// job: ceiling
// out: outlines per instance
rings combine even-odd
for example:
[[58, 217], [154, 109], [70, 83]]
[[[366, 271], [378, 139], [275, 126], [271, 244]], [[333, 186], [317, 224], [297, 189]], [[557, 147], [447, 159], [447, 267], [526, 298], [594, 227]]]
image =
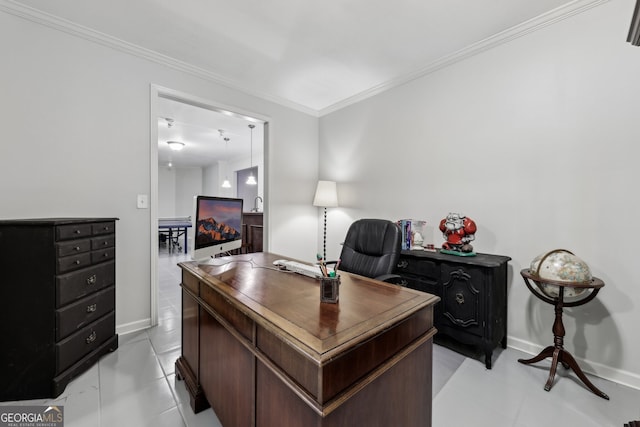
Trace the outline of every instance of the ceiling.
[[[243, 169], [256, 165], [257, 159], [262, 159], [264, 127], [261, 121], [253, 120], [241, 116], [179, 102], [159, 96], [156, 107], [158, 127], [158, 164], [162, 167], [168, 167], [170, 162], [172, 167], [206, 167], [219, 161], [224, 162], [237, 162], [241, 160], [238, 168]], [[166, 141], [176, 141], [185, 143], [185, 147], [177, 152], [171, 150]], [[249, 127], [250, 123], [256, 126], [252, 132]], [[225, 136], [230, 141], [225, 141]]]
[[[183, 0], [179, 1], [155, 0], [0, 0], [0, 9], [187, 72], [309, 114], [320, 116], [443, 67], [449, 64], [599, 4], [608, 0], [397, 0], [393, 2], [378, 0], [336, 0], [325, 2], [298, 0]], [[186, 167], [209, 165], [217, 161], [232, 161], [244, 158], [249, 168], [251, 155], [262, 157], [263, 129], [261, 121], [254, 130], [252, 152], [247, 118], [228, 115], [160, 97], [158, 104], [158, 164]], [[166, 143], [170, 139], [186, 143], [186, 149], [173, 153]], [[173, 119], [173, 127], [167, 127], [167, 118]]]
[[298, 0], [180, 0], [83, 0], [0, 0], [0, 6], [20, 8], [21, 15], [38, 15], [38, 21], [54, 21], [66, 30], [73, 26], [78, 33], [118, 44], [158, 61], [162, 60], [204, 77], [293, 108], [320, 115], [377, 92], [420, 76], [455, 60], [517, 35], [599, 3], [604, 0], [398, 0], [336, 0], [325, 2]]

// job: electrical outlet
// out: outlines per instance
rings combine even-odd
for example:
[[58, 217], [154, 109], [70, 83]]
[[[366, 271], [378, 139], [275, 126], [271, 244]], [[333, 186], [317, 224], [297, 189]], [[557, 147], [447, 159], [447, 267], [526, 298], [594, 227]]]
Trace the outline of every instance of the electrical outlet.
[[140, 209], [148, 209], [148, 197], [146, 194], [142, 194], [137, 196], [137, 208]]

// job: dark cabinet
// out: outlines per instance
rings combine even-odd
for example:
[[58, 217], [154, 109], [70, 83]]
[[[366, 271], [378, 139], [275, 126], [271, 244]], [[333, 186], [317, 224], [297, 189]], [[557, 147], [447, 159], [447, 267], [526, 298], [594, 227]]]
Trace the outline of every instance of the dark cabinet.
[[59, 397], [70, 381], [92, 366], [103, 355], [118, 348], [118, 337], [115, 331], [115, 218], [53, 218], [55, 219], [0, 220], [0, 269], [2, 280], [0, 284], [0, 334], [3, 338], [0, 351], [0, 401]]
[[410, 288], [430, 293], [439, 296], [442, 300], [435, 306], [434, 322], [438, 332], [435, 338], [435, 342], [447, 345], [450, 340], [481, 349], [484, 353], [486, 367], [490, 370], [493, 351], [499, 344], [506, 349], [507, 325], [507, 264], [511, 257], [486, 254], [478, 254], [472, 257], [460, 257], [439, 252], [413, 251], [405, 250], [402, 254], [395, 272], [402, 276], [402, 284]]
[[247, 213], [246, 211], [243, 215], [243, 245], [248, 253], [263, 252], [263, 212], [253, 212]]

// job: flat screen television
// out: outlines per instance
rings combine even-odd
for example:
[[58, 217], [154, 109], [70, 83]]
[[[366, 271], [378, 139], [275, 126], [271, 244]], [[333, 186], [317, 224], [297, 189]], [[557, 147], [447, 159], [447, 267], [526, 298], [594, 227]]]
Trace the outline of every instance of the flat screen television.
[[194, 232], [194, 241], [191, 252], [191, 259], [203, 262], [217, 255], [222, 254], [241, 247], [242, 243], [242, 227], [243, 199], [228, 198], [198, 195], [194, 197], [194, 214], [192, 218], [192, 228]]

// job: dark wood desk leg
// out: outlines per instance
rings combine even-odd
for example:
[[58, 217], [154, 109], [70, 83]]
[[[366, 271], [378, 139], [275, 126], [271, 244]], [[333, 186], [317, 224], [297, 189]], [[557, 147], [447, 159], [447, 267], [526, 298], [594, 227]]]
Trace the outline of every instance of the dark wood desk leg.
[[190, 398], [190, 405], [194, 413], [198, 413], [210, 407], [210, 405], [205, 396], [202, 388], [195, 377], [188, 364], [183, 357], [177, 359], [175, 366], [176, 379], [185, 381], [184, 382]]

